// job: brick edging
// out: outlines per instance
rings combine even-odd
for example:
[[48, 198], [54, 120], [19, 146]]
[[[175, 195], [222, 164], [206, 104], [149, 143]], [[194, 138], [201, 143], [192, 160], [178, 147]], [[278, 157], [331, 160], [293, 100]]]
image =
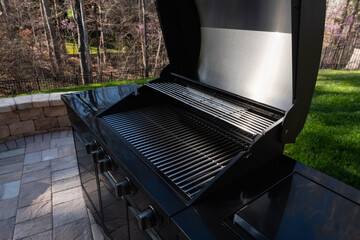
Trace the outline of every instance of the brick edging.
[[66, 108], [60, 97], [62, 93], [53, 93], [49, 94], [40, 94], [0, 99], [0, 143], [2, 143], [24, 137], [50, 132], [66, 130], [70, 129], [70, 122], [68, 117]]

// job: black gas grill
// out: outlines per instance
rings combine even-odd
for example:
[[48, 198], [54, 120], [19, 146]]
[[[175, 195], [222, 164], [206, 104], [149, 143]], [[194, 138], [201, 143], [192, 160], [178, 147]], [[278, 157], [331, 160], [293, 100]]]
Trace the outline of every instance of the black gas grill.
[[[181, 1], [157, 0], [156, 2], [170, 63], [162, 72], [160, 77], [140, 87], [132, 85], [94, 90], [63, 96], [68, 108], [73, 128], [82, 185], [89, 209], [97, 222], [107, 236], [113, 239], [308, 239], [321, 238], [350, 239], [357, 235], [360, 222], [359, 195], [358, 191], [282, 155], [285, 143], [293, 142], [303, 127], [310, 104], [315, 84], [321, 50], [325, 12], [325, 0], [191, 0]], [[341, 219], [352, 219], [350, 224]]]

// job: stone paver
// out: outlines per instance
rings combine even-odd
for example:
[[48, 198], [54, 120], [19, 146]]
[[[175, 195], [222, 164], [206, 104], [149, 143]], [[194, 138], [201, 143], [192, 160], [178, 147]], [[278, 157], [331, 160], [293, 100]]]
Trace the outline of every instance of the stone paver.
[[41, 162], [41, 151], [37, 151], [39, 152], [34, 152], [25, 154], [24, 165], [29, 165], [34, 163]]
[[59, 192], [55, 193], [53, 193], [53, 205], [55, 205], [66, 202], [83, 197], [81, 187], [79, 186], [80, 187], [73, 188]]
[[97, 226], [95, 222], [90, 222], [81, 187], [72, 132], [67, 130], [59, 132], [42, 134], [18, 139], [1, 145], [0, 158], [0, 240], [7, 239], [46, 240], [55, 239], [105, 239], [102, 232]]
[[58, 181], [53, 182], [52, 185], [52, 192], [55, 193], [57, 192], [66, 190], [72, 188], [80, 186], [80, 180], [79, 176], [73, 176], [75, 177], [68, 178]]
[[4, 220], [0, 221], [0, 230], [1, 228], [0, 240], [7, 240], [12, 239], [13, 235], [14, 229], [15, 218], [11, 218]]
[[17, 206], [17, 198], [11, 198], [9, 199], [8, 199], [0, 201], [0, 210], [1, 208], [0, 215], [0, 220], [4, 220], [9, 218], [14, 217], [16, 216]]
[[90, 227], [88, 218], [84, 218], [74, 222], [58, 227], [54, 229], [54, 239], [57, 240], [69, 239], [73, 239], [74, 236], [77, 236], [77, 239], [91, 239], [91, 229]]
[[9, 150], [11, 151], [1, 152], [0, 155], [0, 159], [7, 158], [19, 155], [24, 154], [25, 150], [25, 148], [17, 148], [19, 149]]
[[73, 177], [79, 174], [77, 166], [73, 168], [57, 171], [52, 173], [52, 181], [57, 181], [68, 178]]
[[0, 113], [8, 112], [16, 110], [16, 104], [14, 98], [2, 98], [4, 99], [0, 99]]
[[22, 172], [20, 171], [16, 171], [18, 172], [7, 173], [9, 174], [4, 174], [0, 175], [0, 185], [3, 184], [15, 181], [20, 180], [22, 176]]
[[34, 108], [46, 107], [49, 106], [49, 100], [50, 94], [34, 94], [36, 95], [32, 95], [32, 103]]
[[51, 183], [50, 179], [45, 179], [37, 181], [28, 183], [26, 183], [22, 184], [21, 190], [19, 198], [19, 203], [18, 207], [23, 207], [31, 205], [31, 204], [35, 204], [49, 201], [50, 198], [51, 200]]
[[47, 201], [49, 202], [45, 202], [31, 205], [27, 207], [21, 208], [17, 210], [16, 219], [16, 223], [18, 223], [26, 221], [39, 217], [51, 214], [51, 201]]
[[26, 95], [28, 96], [22, 96], [14, 98], [15, 102], [17, 106], [18, 110], [28, 109], [32, 108], [31, 95]]
[[22, 179], [22, 183], [26, 183], [35, 181], [45, 179], [50, 179], [51, 175], [51, 173], [50, 169], [42, 169], [44, 170], [34, 172], [30, 172], [30, 173], [23, 174]]
[[25, 155], [23, 154], [19, 155], [18, 155], [10, 157], [0, 159], [0, 166], [5, 166], [11, 164], [17, 163], [19, 162], [23, 163]]
[[19, 195], [20, 185], [20, 180], [16, 181], [15, 181], [7, 183], [0, 185], [0, 200], [3, 200], [13, 198], [18, 196]]
[[87, 217], [87, 214], [84, 199], [80, 198], [53, 206], [53, 214], [54, 228], [58, 227], [71, 222]]
[[51, 148], [53, 149], [43, 150], [42, 153], [42, 161], [46, 161], [58, 158], [58, 148]]
[[14, 239], [19, 239], [37, 234], [47, 231], [51, 229], [52, 229], [52, 217], [49, 213], [49, 215], [38, 218], [33, 219], [25, 222], [20, 223], [15, 225], [14, 235]]
[[76, 157], [74, 156], [70, 156], [68, 157], [56, 159], [51, 161], [51, 170], [53, 171], [57, 171], [69, 168], [76, 167], [77, 165]]

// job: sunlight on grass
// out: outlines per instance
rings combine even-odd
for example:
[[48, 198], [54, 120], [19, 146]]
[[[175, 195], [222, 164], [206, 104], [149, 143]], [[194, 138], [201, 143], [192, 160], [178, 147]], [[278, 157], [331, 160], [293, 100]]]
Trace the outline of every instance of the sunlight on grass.
[[[68, 55], [69, 54], [78, 54], [78, 52], [75, 44], [73, 43], [65, 43]], [[90, 54], [96, 54], [97, 52], [97, 48], [92, 46], [89, 47]], [[120, 51], [113, 49], [106, 49], [106, 52], [111, 53], [117, 53]], [[103, 49], [100, 49], [100, 52], [103, 53]]]
[[304, 129], [299, 135], [295, 144], [288, 144], [285, 149], [286, 155], [306, 164], [357, 188], [360, 189], [360, 88], [360, 71], [320, 70], [309, 114]]

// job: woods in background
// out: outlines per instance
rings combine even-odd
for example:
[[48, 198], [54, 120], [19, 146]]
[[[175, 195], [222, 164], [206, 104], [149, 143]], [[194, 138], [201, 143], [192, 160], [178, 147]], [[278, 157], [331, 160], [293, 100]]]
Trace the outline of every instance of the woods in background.
[[86, 84], [90, 76], [113, 72], [122, 72], [135, 69], [147, 69], [157, 68], [167, 63], [166, 51], [163, 42], [162, 35], [153, 1], [149, 0], [26, 0], [0, 0], [0, 66], [0, 79], [15, 79], [36, 76], [47, 77], [59, 77], [80, 73], [84, 76], [82, 80]]

